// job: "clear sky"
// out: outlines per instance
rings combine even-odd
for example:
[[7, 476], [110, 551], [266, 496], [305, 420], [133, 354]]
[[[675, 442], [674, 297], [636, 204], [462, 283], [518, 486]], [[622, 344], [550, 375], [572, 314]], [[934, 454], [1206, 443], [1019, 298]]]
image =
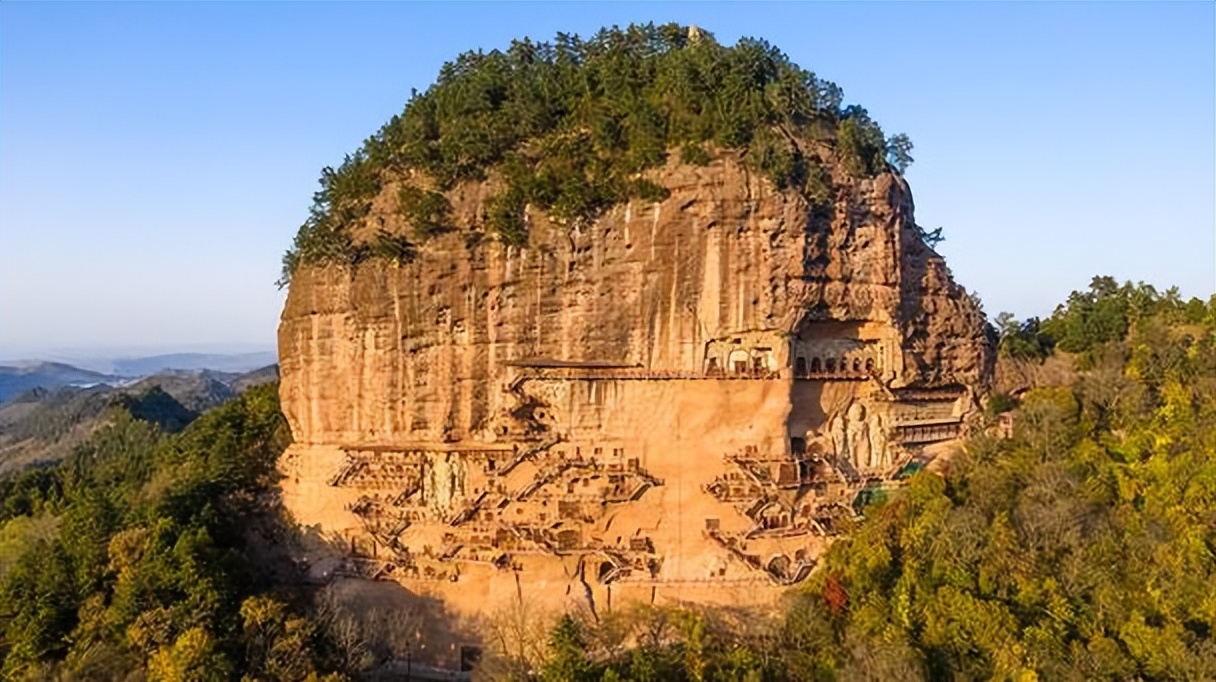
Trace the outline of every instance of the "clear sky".
[[321, 166], [336, 163], [403, 106], [411, 88], [427, 88], [441, 64], [465, 49], [505, 47], [515, 37], [551, 38], [558, 31], [590, 34], [600, 26], [644, 21], [694, 23], [728, 44], [745, 35], [767, 38], [804, 67], [843, 86], [847, 101], [865, 105], [887, 133], [908, 132], [916, 146], [910, 172], [920, 225], [945, 228], [942, 250], [958, 280], [981, 296], [989, 314], [1042, 315], [1097, 273], [1181, 288], [1183, 295], [1208, 297], [1216, 288], [1216, 87], [1213, 3], [868, 3], [753, 4], [40, 3], [0, 2], [0, 357], [34, 356], [65, 349], [171, 350], [272, 346], [283, 294], [274, 287], [281, 256], [306, 213]]

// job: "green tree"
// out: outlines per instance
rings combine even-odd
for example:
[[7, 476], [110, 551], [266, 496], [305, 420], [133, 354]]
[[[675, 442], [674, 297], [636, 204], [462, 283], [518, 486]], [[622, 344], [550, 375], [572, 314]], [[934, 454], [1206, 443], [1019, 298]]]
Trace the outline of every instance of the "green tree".
[[911, 152], [914, 147], [912, 142], [906, 134], [901, 133], [893, 136], [887, 140], [886, 145], [887, 162], [901, 175], [905, 173], [908, 167], [912, 164], [914, 160], [911, 155]]
[[563, 615], [552, 630], [549, 643], [550, 657], [542, 671], [541, 678], [554, 682], [593, 682], [599, 679], [601, 674], [587, 658], [587, 644], [581, 624], [570, 615]]

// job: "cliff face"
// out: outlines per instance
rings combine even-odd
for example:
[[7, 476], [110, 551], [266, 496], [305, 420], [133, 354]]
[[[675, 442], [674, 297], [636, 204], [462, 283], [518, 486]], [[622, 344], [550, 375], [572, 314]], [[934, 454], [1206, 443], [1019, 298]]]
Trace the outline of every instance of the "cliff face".
[[[894, 174], [836, 186], [832, 209], [814, 208], [799, 193], [781, 192], [727, 155], [701, 167], [670, 163], [650, 176], [671, 191], [661, 203], [632, 201], [577, 229], [552, 224], [538, 211], [529, 211], [529, 246], [517, 249], [451, 232], [428, 241], [411, 263], [301, 269], [294, 277], [279, 331], [282, 403], [297, 442], [284, 458], [285, 500], [299, 519], [381, 564], [404, 584], [474, 608], [516, 594], [516, 579], [558, 606], [572, 598], [602, 604], [614, 588], [623, 595], [713, 599], [724, 581], [792, 582], [804, 576], [832, 526], [866, 478], [890, 476], [926, 443], [956, 437], [975, 389], [987, 383], [992, 364], [982, 314], [918, 235], [909, 188]], [[482, 209], [480, 185], [466, 185], [450, 194], [458, 223], [475, 224]], [[391, 231], [402, 229], [386, 189], [367, 223]], [[553, 591], [553, 581], [583, 587]]]
[[[490, 241], [470, 247], [464, 235], [450, 233], [427, 244], [413, 263], [383, 267], [303, 269], [294, 279], [280, 329], [284, 405], [298, 441], [309, 443], [390, 443], [438, 439], [494, 439], [498, 409], [511, 402], [493, 382], [507, 375], [510, 363], [539, 358], [566, 361], [614, 363], [652, 371], [700, 374], [706, 369], [707, 347], [739, 333], [787, 337], [823, 321], [878, 324], [896, 345], [882, 375], [895, 386], [977, 385], [984, 377], [986, 358], [980, 313], [952, 281], [942, 259], [922, 245], [912, 222], [912, 202], [906, 183], [891, 175], [863, 184], [858, 197], [838, 204], [831, 216], [815, 216], [803, 198], [780, 193], [730, 160], [703, 167], [673, 166], [660, 175], [672, 194], [664, 202], [621, 205], [593, 225], [573, 231], [533, 215], [531, 248], [509, 248]], [[773, 348], [774, 359], [786, 364], [786, 348]]]

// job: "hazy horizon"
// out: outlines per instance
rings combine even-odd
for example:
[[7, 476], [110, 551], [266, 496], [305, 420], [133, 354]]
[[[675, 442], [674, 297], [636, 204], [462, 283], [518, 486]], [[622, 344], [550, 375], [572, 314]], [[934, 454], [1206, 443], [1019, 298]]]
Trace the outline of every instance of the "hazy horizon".
[[788, 53], [793, 61], [842, 86], [847, 102], [864, 105], [888, 134], [906, 132], [916, 144], [908, 177], [916, 198], [918, 224], [945, 229], [941, 250], [959, 283], [980, 296], [990, 319], [1006, 309], [1024, 317], [1045, 314], [1097, 274], [1180, 289], [1184, 296], [1209, 297], [1216, 288], [1216, 109], [1213, 26], [1216, 10], [1211, 3], [1135, 4], [498, 4], [1, 4], [0, 17], [0, 359], [125, 352], [154, 355], [221, 346], [272, 348], [285, 291], [276, 290], [280, 258], [306, 214], [322, 166], [335, 165], [403, 107], [411, 88], [428, 88], [442, 64], [465, 50], [503, 48], [514, 38], [550, 39], [559, 31], [589, 35], [602, 25], [672, 21], [699, 25], [730, 45], [741, 36], [760, 36]]
[[13, 364], [31, 361], [61, 362], [71, 364], [146, 358], [176, 355], [221, 355], [228, 356], [261, 354], [268, 353], [277, 355], [277, 349], [274, 344], [213, 343], [177, 346], [102, 345], [98, 346], [67, 346], [25, 349], [11, 352], [6, 348], [0, 348], [0, 364]]

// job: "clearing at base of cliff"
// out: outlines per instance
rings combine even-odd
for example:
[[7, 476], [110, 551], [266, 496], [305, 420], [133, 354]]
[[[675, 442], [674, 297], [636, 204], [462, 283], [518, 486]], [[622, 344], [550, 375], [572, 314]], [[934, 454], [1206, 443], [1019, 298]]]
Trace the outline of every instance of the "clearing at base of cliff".
[[[518, 41], [506, 53], [465, 54], [340, 168], [326, 171], [314, 210], [284, 262], [290, 289], [279, 332], [282, 403], [296, 441], [282, 459], [284, 501], [300, 523], [318, 530], [346, 571], [392, 580], [448, 611], [472, 617], [519, 607], [612, 609], [631, 602], [762, 603], [808, 575], [828, 540], [854, 517], [857, 500], [889, 485], [932, 444], [957, 439], [991, 375], [992, 352], [983, 314], [921, 237], [908, 185], [894, 166], [906, 162], [906, 137], [887, 139], [860, 107], [842, 108], [840, 90], [790, 63], [783, 54], [759, 40], [723, 48], [702, 32], [665, 25], [606, 31], [587, 41], [561, 35], [554, 45]], [[444, 643], [434, 663], [455, 665], [453, 641]]]

